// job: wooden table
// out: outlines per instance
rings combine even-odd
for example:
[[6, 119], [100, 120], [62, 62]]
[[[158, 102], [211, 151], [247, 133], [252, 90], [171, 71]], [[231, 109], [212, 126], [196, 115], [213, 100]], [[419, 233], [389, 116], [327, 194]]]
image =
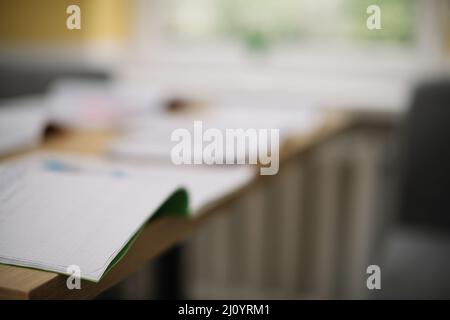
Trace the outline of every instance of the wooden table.
[[[258, 176], [246, 186], [221, 200], [194, 219], [170, 217], [163, 217], [155, 220], [147, 226], [122, 260], [98, 283], [82, 281], [81, 290], [69, 290], [66, 286], [66, 276], [44, 271], [12, 266], [0, 265], [0, 299], [82, 299], [93, 298], [122, 280], [135, 271], [146, 262], [156, 257], [172, 246], [178, 243], [208, 220], [223, 211], [219, 209], [232, 203], [235, 198], [241, 196], [256, 184], [270, 181], [270, 176]], [[33, 151], [50, 151], [67, 152], [93, 155], [101, 153], [107, 142], [114, 138], [115, 134], [110, 132], [95, 133], [89, 132], [60, 132], [48, 136], [40, 147]], [[330, 114], [323, 127], [306, 137], [296, 137], [288, 141], [280, 151], [280, 161], [281, 165], [322, 141], [348, 129], [359, 123], [360, 118], [346, 114]]]

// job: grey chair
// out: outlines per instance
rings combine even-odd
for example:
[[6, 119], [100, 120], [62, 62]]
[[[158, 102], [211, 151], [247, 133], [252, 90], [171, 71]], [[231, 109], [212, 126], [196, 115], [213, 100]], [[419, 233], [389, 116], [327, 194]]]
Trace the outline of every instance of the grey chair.
[[382, 290], [373, 294], [374, 298], [403, 299], [450, 299], [450, 79], [431, 82], [419, 86], [414, 93], [413, 102], [405, 117], [401, 132], [398, 163], [397, 204], [396, 217], [390, 229], [385, 234], [378, 257], [382, 273]]

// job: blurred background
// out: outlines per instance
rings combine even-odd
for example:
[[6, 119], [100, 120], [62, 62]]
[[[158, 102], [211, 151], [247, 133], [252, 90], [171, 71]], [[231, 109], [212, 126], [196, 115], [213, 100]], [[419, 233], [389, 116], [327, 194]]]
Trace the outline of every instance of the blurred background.
[[[180, 245], [104, 294], [101, 298], [252, 298], [256, 299], [363, 298], [450, 298], [450, 97], [450, 0], [73, 0], [0, 0], [0, 153], [4, 155], [42, 143], [50, 125], [72, 130], [136, 130], [135, 116], [144, 114], [154, 119], [153, 112], [162, 106], [206, 104], [208, 108], [231, 103], [242, 112], [257, 112], [261, 105], [288, 117], [293, 108], [305, 108], [321, 114], [344, 114], [353, 116], [353, 125], [307, 148], [282, 165], [278, 174], [225, 209], [227, 213], [219, 216]], [[373, 3], [381, 8], [381, 30], [370, 30], [366, 27], [367, 7]], [[81, 8], [81, 30], [68, 30], [66, 8], [74, 3]], [[381, 290], [368, 290], [366, 267], [373, 264], [381, 267]], [[298, 127], [309, 121], [298, 117]], [[120, 145], [114, 150], [127, 154]]]

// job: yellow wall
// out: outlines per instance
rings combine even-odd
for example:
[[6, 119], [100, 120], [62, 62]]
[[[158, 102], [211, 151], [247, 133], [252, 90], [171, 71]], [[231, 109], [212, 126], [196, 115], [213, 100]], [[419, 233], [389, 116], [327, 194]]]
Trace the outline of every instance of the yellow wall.
[[[130, 16], [132, 1], [128, 0], [0, 0], [0, 43], [21, 44], [55, 43], [59, 44], [98, 41], [121, 41], [127, 38], [131, 20]], [[81, 11], [81, 30], [67, 30], [66, 25], [66, 20], [68, 16], [65, 9], [72, 4], [80, 5]]]

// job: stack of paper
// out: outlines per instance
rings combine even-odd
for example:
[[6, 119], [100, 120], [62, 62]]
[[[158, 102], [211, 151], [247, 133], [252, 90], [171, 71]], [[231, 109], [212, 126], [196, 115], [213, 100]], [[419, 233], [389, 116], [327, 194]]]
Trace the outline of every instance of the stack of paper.
[[5, 155], [38, 145], [41, 140], [45, 126], [47, 122], [47, 111], [44, 107], [41, 99], [34, 97], [27, 97], [29, 98], [13, 99], [2, 102], [0, 106], [0, 155]]
[[245, 106], [233, 103], [225, 103], [214, 106], [202, 114], [181, 114], [166, 112], [150, 112], [145, 116], [141, 115], [132, 119], [125, 121], [123, 128], [124, 133], [123, 137], [111, 143], [108, 148], [109, 154], [123, 158], [134, 158], [170, 161], [171, 150], [177, 142], [171, 141], [171, 135], [173, 131], [180, 128], [187, 129], [193, 137], [194, 121], [202, 121], [203, 129], [214, 128], [218, 129], [225, 135], [225, 129], [265, 129], [269, 130], [274, 129], [279, 130], [281, 144], [289, 137], [309, 134], [324, 124], [324, 112], [317, 109], [303, 107], [260, 107], [252, 105]]

